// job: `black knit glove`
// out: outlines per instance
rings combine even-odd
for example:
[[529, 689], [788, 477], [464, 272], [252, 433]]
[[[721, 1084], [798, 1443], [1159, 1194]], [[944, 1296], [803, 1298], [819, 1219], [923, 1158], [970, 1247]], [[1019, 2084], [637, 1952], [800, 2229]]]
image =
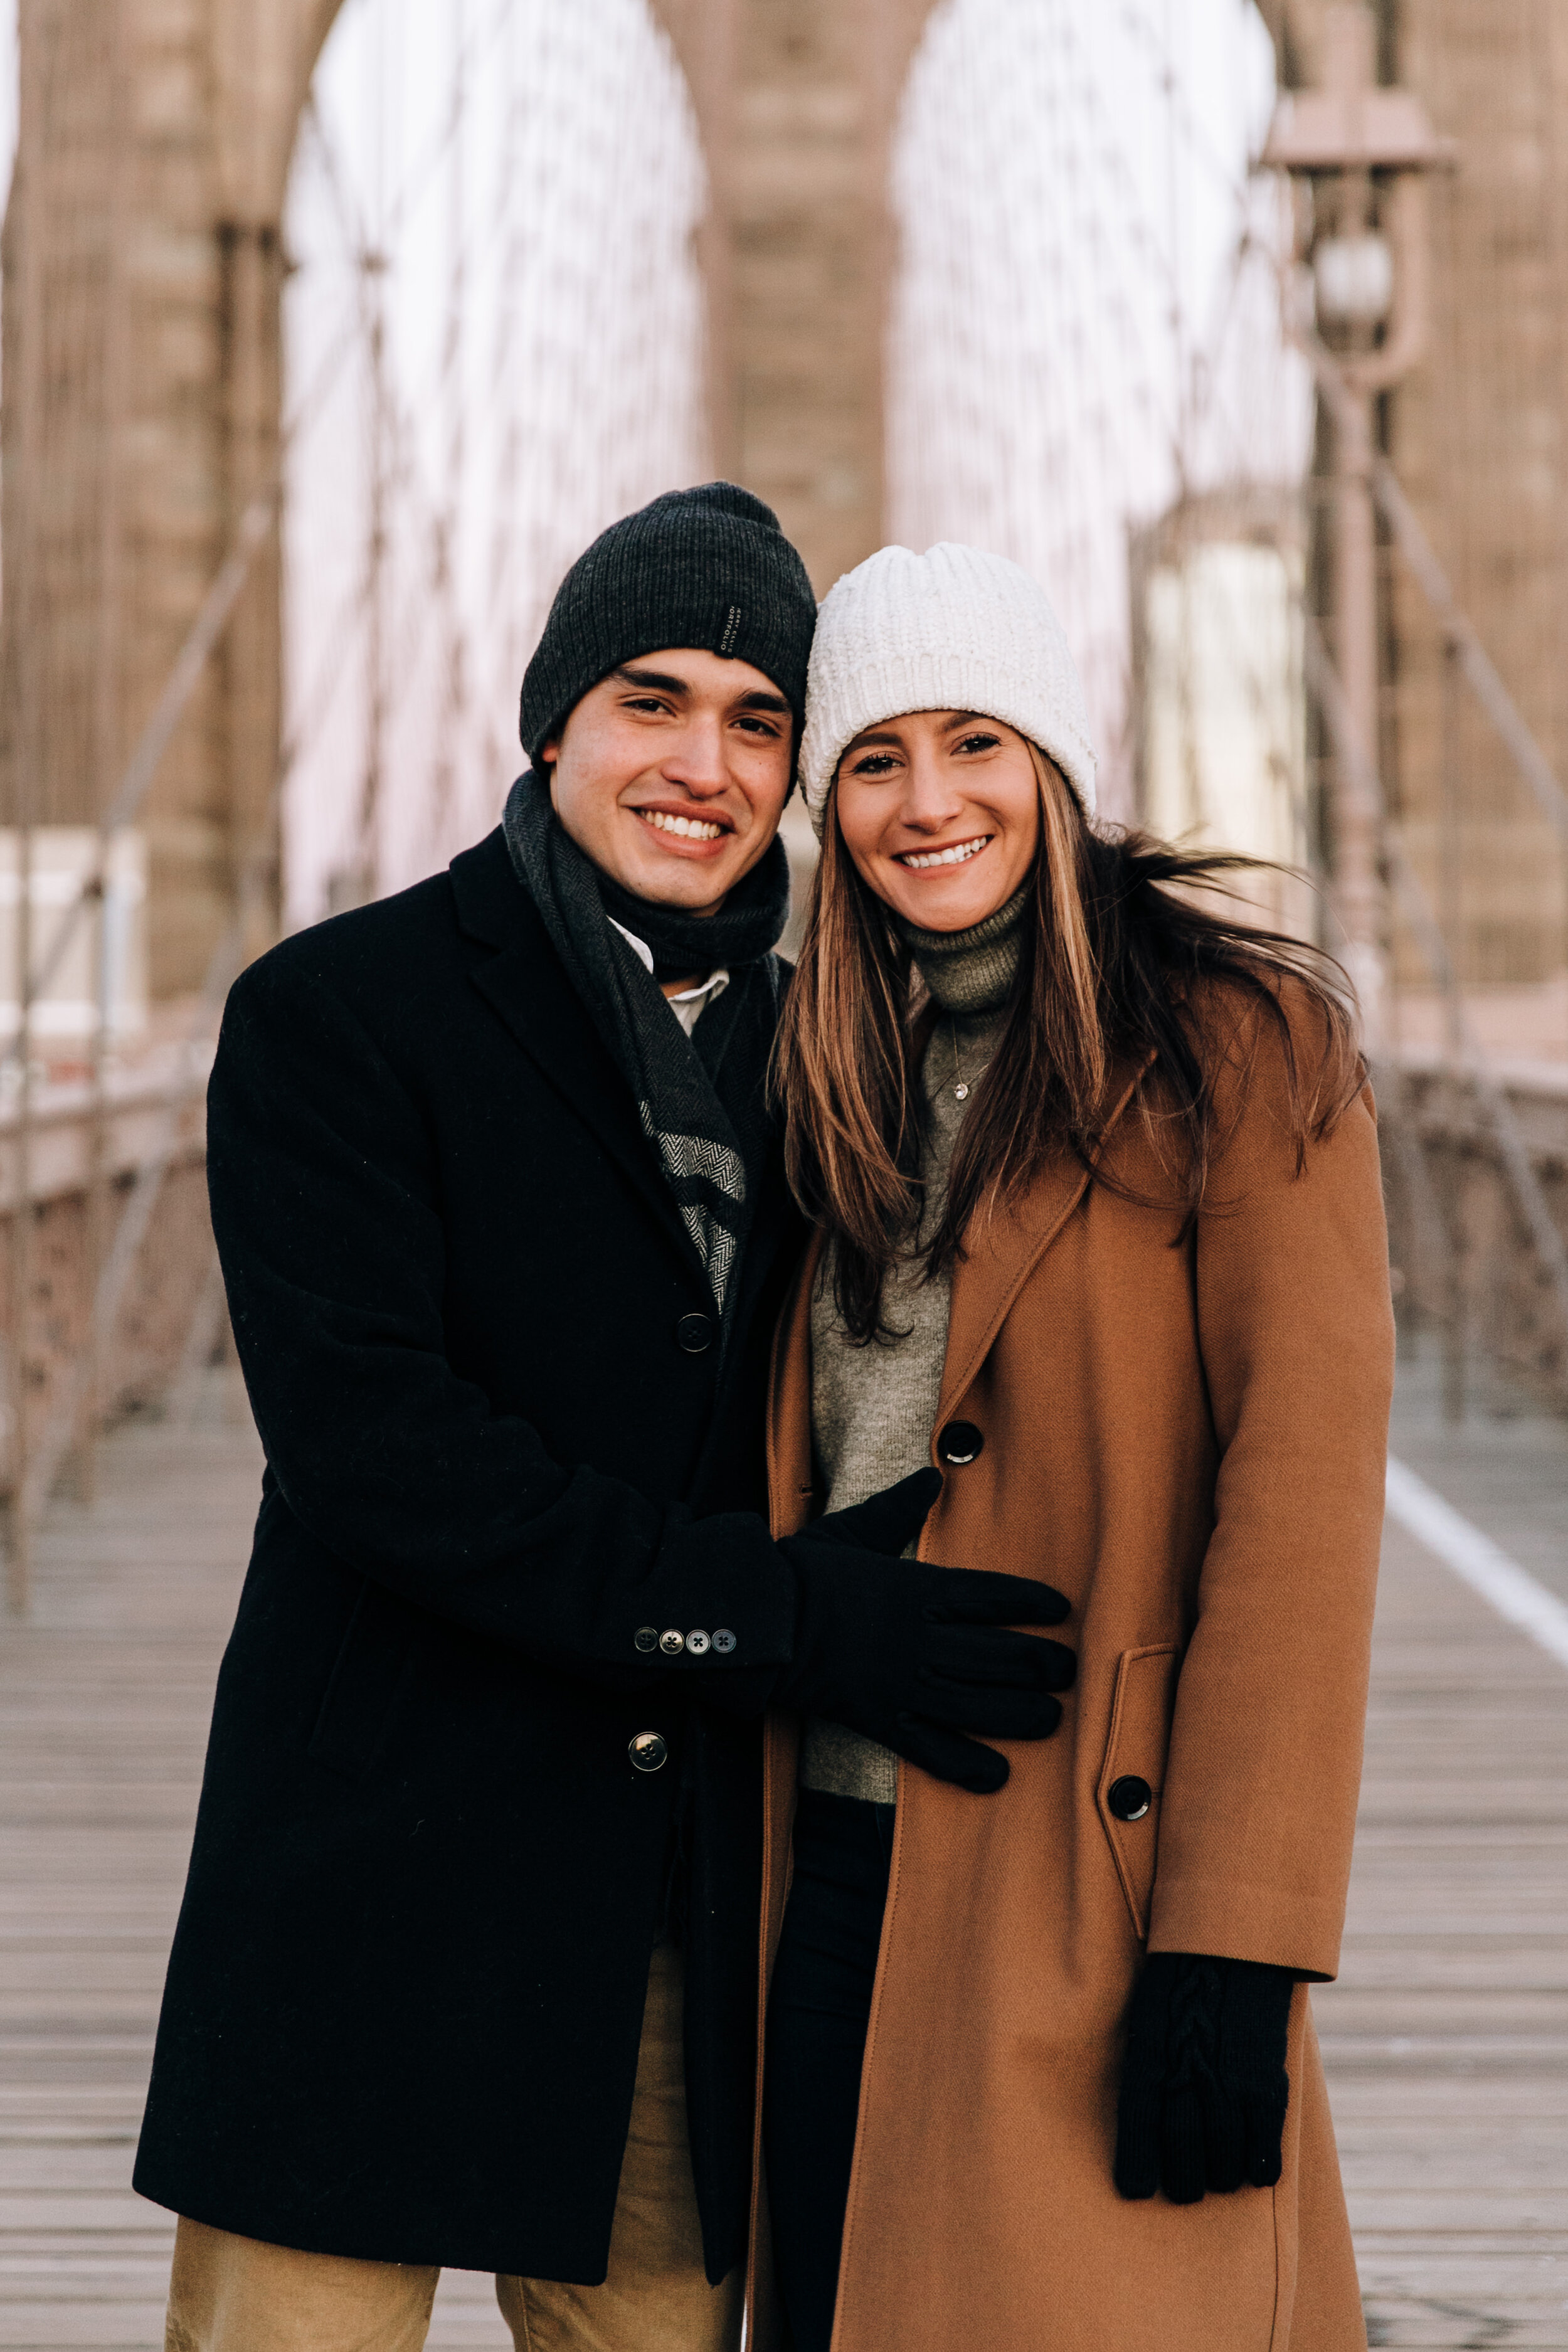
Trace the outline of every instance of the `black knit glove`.
[[795, 1573], [800, 1599], [794, 1664], [781, 1676], [774, 1696], [786, 1706], [848, 1726], [932, 1774], [975, 1792], [994, 1792], [1008, 1778], [1007, 1759], [964, 1733], [1007, 1739], [1043, 1738], [1057, 1728], [1062, 1711], [1055, 1693], [1070, 1687], [1076, 1670], [1076, 1654], [1057, 1643], [1005, 1628], [1025, 1624], [1058, 1624], [1068, 1614], [1068, 1601], [1047, 1585], [1012, 1575], [950, 1569], [899, 1557], [918, 1534], [942, 1487], [940, 1474], [926, 1468], [853, 1508], [826, 1516], [779, 1545]]
[[1159, 2188], [1173, 2204], [1196, 2203], [1208, 2191], [1230, 2192], [1245, 2184], [1269, 2187], [1279, 2180], [1289, 2088], [1286, 2063], [1288, 2020], [1294, 1979], [1286, 1969], [1246, 1961], [1163, 1952], [1150, 1956], [1132, 1992], [1119, 2106], [1114, 2179], [1121, 2195], [1131, 2200], [1151, 2198]]

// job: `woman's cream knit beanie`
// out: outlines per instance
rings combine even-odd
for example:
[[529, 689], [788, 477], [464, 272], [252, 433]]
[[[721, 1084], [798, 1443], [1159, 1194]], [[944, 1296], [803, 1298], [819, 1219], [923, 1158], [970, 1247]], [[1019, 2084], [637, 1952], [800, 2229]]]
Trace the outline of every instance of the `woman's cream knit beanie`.
[[1037, 744], [1063, 771], [1089, 817], [1095, 814], [1095, 765], [1080, 681], [1058, 618], [1043, 590], [1021, 567], [1002, 557], [956, 543], [939, 543], [921, 556], [900, 546], [886, 546], [837, 582], [820, 608], [810, 661], [799, 772], [805, 799], [820, 837], [828, 791], [844, 748], [865, 728], [913, 710], [967, 709], [1004, 721]]

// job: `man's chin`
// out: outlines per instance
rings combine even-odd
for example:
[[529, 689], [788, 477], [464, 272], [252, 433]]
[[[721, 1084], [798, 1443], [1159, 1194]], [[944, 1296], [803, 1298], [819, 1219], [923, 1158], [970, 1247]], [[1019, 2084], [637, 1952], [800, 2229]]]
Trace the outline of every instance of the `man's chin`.
[[742, 877], [744, 867], [735, 859], [700, 861], [658, 852], [622, 863], [614, 876], [623, 888], [653, 905], [682, 909], [695, 914], [717, 910], [718, 905]]

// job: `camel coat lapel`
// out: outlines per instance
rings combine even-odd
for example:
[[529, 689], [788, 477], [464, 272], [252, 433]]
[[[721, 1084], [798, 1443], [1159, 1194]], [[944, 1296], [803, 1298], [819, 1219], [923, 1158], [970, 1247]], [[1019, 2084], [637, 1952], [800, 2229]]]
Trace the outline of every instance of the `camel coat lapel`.
[[[1090, 1181], [1091, 1167], [1066, 1156], [1046, 1171], [1016, 1205], [1006, 1208], [966, 1244], [966, 1254], [954, 1271], [949, 1333], [936, 1432], [953, 1415], [958, 1402], [983, 1361], [1015, 1298], [1028, 1279], [1036, 1265], [1081, 1201]], [[1142, 1071], [1130, 1069], [1114, 1074], [1107, 1092], [1110, 1106], [1096, 1160], [1101, 1157], [1129, 1106]]]

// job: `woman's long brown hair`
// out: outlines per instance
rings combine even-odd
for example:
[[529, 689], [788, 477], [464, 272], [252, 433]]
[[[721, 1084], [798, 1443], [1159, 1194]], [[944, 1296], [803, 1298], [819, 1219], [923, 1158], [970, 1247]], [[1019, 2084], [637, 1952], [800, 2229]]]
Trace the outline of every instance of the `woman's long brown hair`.
[[[1045, 1160], [1065, 1150], [1092, 1168], [1111, 1061], [1147, 1065], [1134, 1097], [1188, 1221], [1203, 1207], [1217, 1148], [1215, 1086], [1244, 1025], [1194, 1015], [1210, 983], [1227, 982], [1275, 1025], [1281, 1043], [1299, 1162], [1356, 1097], [1365, 1072], [1354, 1038], [1348, 981], [1326, 954], [1288, 936], [1226, 919], [1211, 902], [1232, 877], [1258, 864], [1241, 856], [1187, 854], [1134, 831], [1093, 830], [1056, 766], [1037, 751], [1042, 824], [1021, 968], [1009, 1018], [952, 1157], [943, 1218], [921, 1254], [931, 1273], [951, 1268], [973, 1219], [1018, 1197]], [[775, 1077], [784, 1103], [786, 1167], [798, 1201], [832, 1237], [837, 1308], [855, 1340], [890, 1337], [881, 1314], [885, 1274], [912, 1251], [921, 1207], [917, 1160], [922, 1107], [911, 1020], [919, 1003], [910, 951], [843, 845], [831, 795], [804, 942], [775, 1047]], [[1323, 1049], [1305, 1095], [1280, 989], [1291, 982], [1321, 1022]]]

